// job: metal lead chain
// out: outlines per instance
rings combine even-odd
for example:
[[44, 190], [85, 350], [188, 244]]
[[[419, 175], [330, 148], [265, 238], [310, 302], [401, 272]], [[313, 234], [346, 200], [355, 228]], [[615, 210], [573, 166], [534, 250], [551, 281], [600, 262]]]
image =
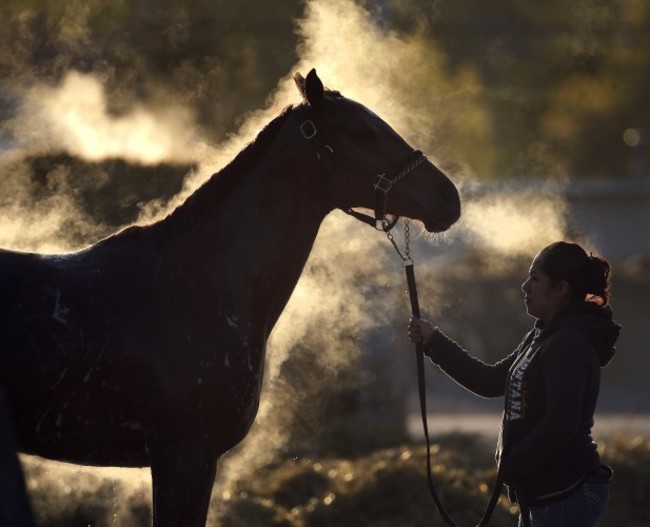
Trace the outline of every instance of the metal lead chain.
[[404, 266], [411, 265], [414, 263], [412, 258], [410, 255], [410, 224], [409, 220], [405, 219], [403, 224], [405, 225], [404, 230], [405, 248], [403, 253], [399, 248], [393, 236], [391, 231], [387, 231], [386, 234], [389, 240], [392, 244], [402, 261]]

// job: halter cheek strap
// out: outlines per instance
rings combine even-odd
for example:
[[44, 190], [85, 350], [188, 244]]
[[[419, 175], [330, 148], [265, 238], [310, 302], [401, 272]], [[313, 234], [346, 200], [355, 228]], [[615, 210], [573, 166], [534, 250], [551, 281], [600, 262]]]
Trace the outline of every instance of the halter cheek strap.
[[[399, 217], [395, 217], [391, 220], [387, 220], [387, 205], [388, 193], [397, 182], [417, 168], [426, 158], [419, 149], [411, 153], [401, 169], [395, 171], [394, 175], [381, 173], [373, 177], [366, 174], [362, 167], [353, 161], [337, 154], [336, 159], [339, 164], [346, 165], [349, 172], [356, 176], [367, 180], [372, 186], [374, 190], [374, 218], [368, 215], [353, 210], [349, 207], [340, 210], [375, 228], [386, 232], [390, 231], [398, 221]], [[335, 154], [333, 148], [319, 140], [317, 127], [312, 119], [306, 119], [299, 126], [302, 136], [315, 146], [316, 154], [326, 174], [332, 172], [334, 168]]]

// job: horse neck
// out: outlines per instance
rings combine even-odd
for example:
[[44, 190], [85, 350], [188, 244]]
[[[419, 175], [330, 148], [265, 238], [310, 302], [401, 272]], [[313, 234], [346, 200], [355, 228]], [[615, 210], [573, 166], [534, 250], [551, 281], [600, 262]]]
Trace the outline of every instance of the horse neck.
[[299, 278], [313, 245], [321, 222], [332, 209], [322, 193], [322, 175], [316, 158], [302, 142], [289, 146], [281, 132], [272, 146], [251, 163], [245, 163], [245, 170], [240, 170], [238, 159], [203, 185], [181, 208], [175, 225], [183, 230], [173, 237], [181, 242], [186, 257], [200, 259], [200, 267], [213, 276], [220, 276], [228, 282], [227, 286], [256, 306], [256, 310], [263, 310], [254, 318], [262, 318], [269, 333], [285, 306]]

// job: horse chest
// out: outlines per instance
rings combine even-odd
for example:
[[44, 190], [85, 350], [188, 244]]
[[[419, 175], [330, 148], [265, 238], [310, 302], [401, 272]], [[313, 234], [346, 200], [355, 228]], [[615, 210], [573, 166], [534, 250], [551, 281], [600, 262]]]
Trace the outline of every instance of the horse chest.
[[247, 348], [240, 348], [235, 350], [217, 350], [213, 356], [213, 362], [206, 361], [199, 364], [194, 373], [197, 389], [200, 393], [200, 399], [205, 401], [214, 411], [231, 416], [236, 420], [252, 420], [256, 414], [262, 385], [263, 368], [261, 362], [261, 353]]

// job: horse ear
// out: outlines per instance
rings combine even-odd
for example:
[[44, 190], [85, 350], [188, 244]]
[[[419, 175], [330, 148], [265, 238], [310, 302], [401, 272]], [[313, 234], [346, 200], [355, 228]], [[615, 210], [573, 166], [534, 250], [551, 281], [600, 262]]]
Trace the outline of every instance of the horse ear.
[[307, 98], [306, 91], [306, 83], [304, 77], [298, 72], [297, 71], [294, 75], [294, 80], [299, 91], [303, 98]]
[[315, 69], [312, 69], [308, 74], [305, 83], [305, 91], [307, 99], [312, 106], [317, 108], [322, 104], [324, 97], [324, 88], [322, 82], [318, 77]]

